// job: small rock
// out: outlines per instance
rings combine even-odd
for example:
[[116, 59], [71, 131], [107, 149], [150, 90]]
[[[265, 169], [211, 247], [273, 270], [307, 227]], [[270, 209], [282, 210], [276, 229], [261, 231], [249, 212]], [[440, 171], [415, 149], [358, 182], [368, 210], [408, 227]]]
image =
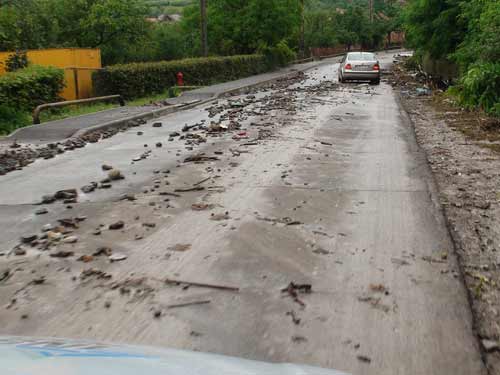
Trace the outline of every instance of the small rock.
[[104, 304], [104, 307], [108, 309], [111, 307], [111, 303], [110, 301], [106, 301]]
[[124, 177], [120, 170], [115, 169], [108, 171], [108, 176], [110, 180], [114, 181], [124, 179]]
[[480, 341], [485, 351], [489, 353], [489, 352], [498, 351], [500, 350], [499, 342], [487, 339], [484, 339]]
[[180, 136], [180, 133], [178, 132], [171, 132], [169, 135], [169, 137], [176, 137]]
[[112, 166], [105, 164], [102, 165], [102, 170], [107, 171], [112, 170], [113, 168]]
[[154, 318], [158, 318], [157, 319], [161, 317], [162, 315], [162, 311], [159, 309], [155, 309], [153, 314]]
[[34, 234], [29, 234], [31, 235], [26, 235], [21, 237], [21, 242], [25, 244], [27, 244], [31, 243], [37, 239], [38, 237], [38, 235]]
[[367, 357], [369, 356], [362, 355], [358, 355], [357, 358], [360, 361], [366, 363], [371, 363], [371, 358]]
[[112, 254], [112, 249], [108, 247], [99, 247], [94, 253], [93, 255], [96, 256], [102, 256], [100, 255], [111, 256]]
[[42, 196], [42, 204], [50, 204], [55, 202], [56, 200], [56, 198], [52, 195], [46, 195]]
[[159, 128], [163, 126], [164, 125], [160, 122], [157, 122], [153, 123], [152, 127], [155, 128]]
[[14, 255], [19, 256], [27, 255], [26, 254], [26, 250], [24, 248], [20, 247], [16, 247], [13, 252], [14, 252]]
[[162, 143], [161, 142], [157, 142], [156, 145], [157, 148], [161, 148], [162, 147]]
[[190, 250], [191, 246], [191, 244], [177, 244], [168, 248], [169, 251], [182, 252], [186, 252], [184, 251]]
[[109, 229], [112, 230], [119, 230], [123, 228], [124, 228], [125, 224], [124, 222], [120, 220], [120, 221], [114, 223], [109, 225]]
[[96, 182], [92, 182], [91, 184], [81, 187], [81, 191], [86, 194], [88, 194], [92, 192], [97, 188], [98, 184]]
[[57, 258], [66, 258], [70, 257], [74, 255], [74, 252], [72, 251], [67, 251], [61, 250], [55, 253], [50, 254], [50, 257]]
[[90, 255], [82, 255], [79, 259], [78, 257], [78, 261], [85, 262], [83, 263], [88, 263], [94, 260], [94, 257]]
[[79, 239], [75, 236], [71, 236], [64, 238], [62, 241], [63, 243], [72, 244], [76, 243], [78, 240]]
[[47, 234], [47, 238], [52, 241], [56, 241], [61, 239], [63, 235], [61, 233], [52, 231], [48, 231]]
[[144, 133], [142, 131], [138, 131], [137, 134], [138, 136], [142, 136]]
[[143, 223], [142, 225], [145, 227], [151, 228], [155, 228], [156, 227], [156, 223]]
[[43, 215], [48, 213], [48, 210], [45, 208], [41, 208], [35, 211], [36, 216], [37, 215]]
[[127, 256], [123, 254], [117, 253], [112, 255], [108, 258], [111, 262], [122, 261], [127, 259]]

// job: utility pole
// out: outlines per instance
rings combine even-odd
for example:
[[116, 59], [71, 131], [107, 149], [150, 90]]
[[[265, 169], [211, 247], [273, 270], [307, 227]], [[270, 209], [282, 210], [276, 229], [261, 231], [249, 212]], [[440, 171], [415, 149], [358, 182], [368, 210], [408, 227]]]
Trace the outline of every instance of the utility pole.
[[201, 23], [201, 44], [202, 56], [207, 57], [208, 55], [208, 41], [207, 20], [207, 0], [200, 0]]
[[370, 22], [373, 23], [374, 21], [374, 0], [369, 0], [369, 6]]
[[306, 0], [300, 0], [301, 12], [301, 19], [300, 34], [299, 49], [301, 57], [301, 58], [305, 58], [305, 6], [304, 1]]

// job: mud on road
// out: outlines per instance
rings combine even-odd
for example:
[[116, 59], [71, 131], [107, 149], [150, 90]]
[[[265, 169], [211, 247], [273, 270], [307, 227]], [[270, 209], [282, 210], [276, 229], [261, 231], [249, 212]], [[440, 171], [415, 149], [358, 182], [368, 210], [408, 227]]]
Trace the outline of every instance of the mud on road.
[[[22, 171], [13, 171], [0, 179], [1, 205], [0, 225], [5, 229], [0, 259], [0, 334], [56, 336], [154, 345], [219, 353], [264, 361], [305, 363], [358, 374], [485, 374], [484, 366], [472, 327], [472, 317], [451, 242], [436, 197], [434, 183], [424, 154], [415, 141], [413, 129], [389, 85], [337, 84], [336, 65], [325, 65], [297, 78], [279, 82], [243, 95], [228, 98], [182, 115], [166, 117], [120, 133], [91, 146], [28, 165]], [[43, 187], [18, 186], [32, 182], [35, 175], [44, 181]], [[57, 178], [46, 177], [53, 171]]]
[[437, 90], [431, 95], [418, 95], [416, 89], [425, 86], [425, 80], [419, 79], [415, 72], [406, 70], [402, 62], [394, 68], [395, 75], [391, 78], [414, 125], [418, 142], [425, 151], [438, 186], [440, 199], [457, 251], [462, 272], [469, 294], [475, 320], [475, 328], [480, 338], [491, 374], [500, 374], [500, 174], [500, 122], [481, 113], [464, 111]]

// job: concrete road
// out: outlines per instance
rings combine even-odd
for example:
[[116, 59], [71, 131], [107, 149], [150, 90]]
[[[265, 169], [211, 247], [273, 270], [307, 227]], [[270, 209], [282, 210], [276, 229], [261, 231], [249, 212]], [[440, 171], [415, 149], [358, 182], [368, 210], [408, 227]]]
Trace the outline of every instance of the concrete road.
[[[451, 243], [434, 190], [434, 183], [423, 153], [416, 144], [412, 128], [389, 85], [336, 84], [336, 64], [311, 69], [303, 82], [284, 82], [245, 98], [250, 102], [241, 110], [236, 102], [227, 111], [246, 131], [249, 139], [233, 140], [238, 131], [212, 136], [198, 148], [187, 150], [182, 141], [167, 141], [169, 132], [210, 118], [204, 107], [162, 118], [163, 128], [144, 126], [51, 160], [42, 161], [0, 178], [0, 224], [3, 229], [1, 245], [7, 252], [19, 242], [19, 236], [39, 231], [43, 225], [64, 217], [88, 216], [73, 233], [79, 242], [59, 245], [46, 252], [30, 248], [25, 256], [0, 256], [0, 278], [6, 268], [11, 274], [0, 282], [0, 334], [67, 337], [145, 344], [219, 353], [264, 361], [305, 363], [357, 374], [450, 374], [459, 375], [486, 374], [472, 327], [471, 314]], [[104, 162], [120, 169], [127, 178], [108, 189], [81, 196], [71, 210], [59, 203], [48, 206], [48, 215], [34, 215], [40, 196], [65, 188], [79, 187], [105, 176], [100, 167]], [[104, 245], [128, 258], [116, 263], [98, 255], [89, 264], [75, 260], [80, 256], [91, 254]], [[163, 283], [166, 278], [239, 287], [239, 292]], [[201, 151], [220, 160], [199, 163], [183, 163], [185, 156]], [[312, 293], [281, 292], [290, 282], [312, 284]], [[200, 182], [206, 190], [162, 195]], [[75, 256], [62, 259], [48, 256], [62, 250], [75, 251]], [[106, 226], [121, 219], [125, 222], [125, 229], [111, 232]], [[136, 193], [137, 201], [116, 201], [124, 193]], [[130, 162], [146, 150], [151, 150], [151, 157], [134, 163]], [[176, 303], [211, 301], [205, 304], [173, 308]], [[391, 60], [390, 54], [382, 54], [384, 68]], [[194, 204], [206, 204], [203, 211], [192, 210]], [[100, 236], [92, 234], [102, 224]], [[160, 140], [162, 148], [153, 147]]]

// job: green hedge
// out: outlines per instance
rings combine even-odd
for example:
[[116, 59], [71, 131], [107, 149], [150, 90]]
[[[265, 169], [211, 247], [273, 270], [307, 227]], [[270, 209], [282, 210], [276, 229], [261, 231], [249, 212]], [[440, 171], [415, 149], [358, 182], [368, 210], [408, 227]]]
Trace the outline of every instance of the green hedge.
[[64, 71], [54, 67], [46, 67], [33, 65], [27, 68], [8, 73], [0, 77], [0, 106], [7, 107], [19, 111], [31, 111], [37, 106], [41, 104], [59, 101], [60, 99], [59, 94], [65, 86], [64, 75]]
[[198, 58], [147, 63], [139, 63], [110, 66], [102, 70], [95, 72], [93, 76], [94, 86], [97, 96], [119, 94], [128, 99], [136, 98], [164, 92], [168, 88], [176, 85], [176, 74], [182, 71], [186, 85], [204, 86], [219, 82], [229, 81], [261, 73], [268, 70], [268, 64], [266, 58], [262, 55], [239, 55], [241, 56]]

